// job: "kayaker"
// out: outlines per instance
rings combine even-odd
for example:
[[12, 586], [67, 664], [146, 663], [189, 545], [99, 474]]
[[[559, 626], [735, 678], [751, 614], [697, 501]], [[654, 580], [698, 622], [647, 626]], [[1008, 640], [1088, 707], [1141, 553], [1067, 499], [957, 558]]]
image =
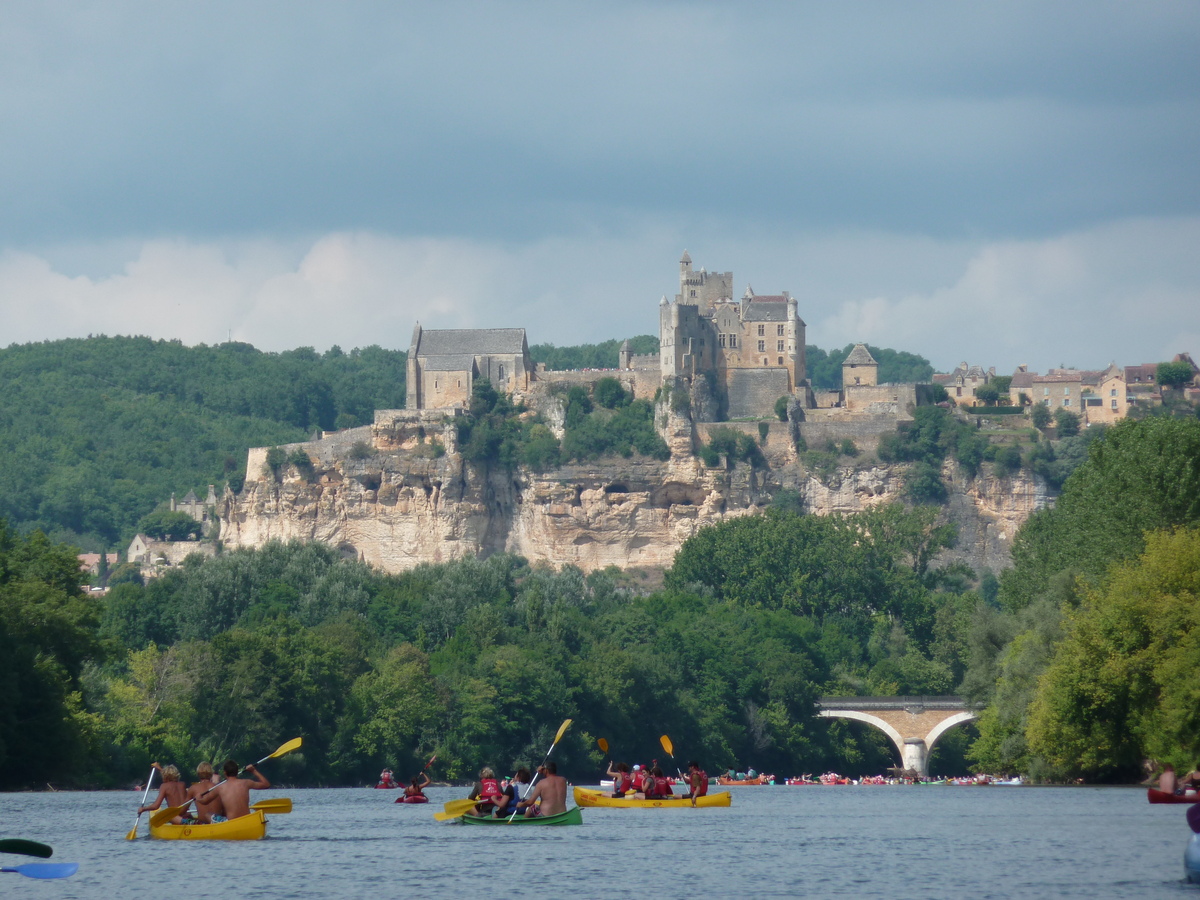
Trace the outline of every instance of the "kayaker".
[[431, 781], [423, 771], [421, 774], [413, 777], [409, 785], [404, 788], [404, 797], [425, 796], [423, 793], [423, 788], [430, 785]]
[[503, 796], [503, 792], [492, 768], [485, 765], [480, 771], [478, 780], [473, 787], [468, 799], [479, 801], [475, 807], [477, 815], [485, 816], [491, 813], [497, 801]]
[[552, 816], [566, 812], [566, 780], [557, 774], [556, 764], [552, 759], [538, 772], [543, 776], [518, 805], [518, 809], [525, 809], [525, 817], [542, 816]]
[[381, 773], [379, 782], [377, 787], [381, 788], [390, 789], [394, 788], [398, 786], [394, 779], [393, 771], [389, 768], [385, 768]]
[[249, 794], [250, 790], [270, 788], [270, 783], [256, 768], [253, 764], [247, 765], [245, 772], [251, 775], [253, 780], [239, 778], [239, 765], [232, 759], [225, 761], [223, 767], [224, 779], [208, 796], [217, 795], [222, 803], [226, 817], [231, 820], [250, 814]]
[[498, 818], [506, 818], [512, 816], [516, 809], [519, 802], [522, 798], [522, 785], [528, 784], [530, 779], [530, 771], [524, 767], [520, 767], [510, 781], [504, 786], [501, 797], [495, 804], [493, 815]]
[[[152, 767], [159, 772], [162, 779], [162, 783], [155, 802], [149, 805], [140, 806], [138, 810], [139, 815], [144, 812], [159, 809], [163, 802], [167, 800], [167, 807], [173, 807], [182, 806], [187, 798], [187, 788], [180, 779], [180, 773], [176, 766], [168, 765], [164, 768], [157, 762], [153, 762]], [[182, 817], [178, 816], [171, 820], [172, 824], [182, 824]]]
[[220, 797], [216, 791], [205, 794], [219, 783], [212, 765], [207, 762], [202, 762], [196, 767], [197, 781], [188, 788], [187, 795], [195, 803], [195, 824], [208, 824], [225, 820], [224, 808]]
[[615, 769], [610, 761], [610, 763], [607, 774], [614, 779], [614, 789], [611, 795], [614, 798], [622, 798], [629, 792], [633, 790], [633, 780], [630, 774], [630, 769], [627, 763], [617, 763]]
[[632, 789], [636, 794], [644, 796], [645, 783], [648, 772], [640, 764], [634, 764], [631, 779], [631, 785]]
[[1159, 790], [1166, 793], [1173, 794], [1176, 792], [1177, 784], [1177, 779], [1175, 771], [1172, 765], [1168, 763], [1165, 766], [1159, 778]]
[[708, 776], [700, 767], [698, 761], [691, 761], [688, 765], [688, 779], [690, 790], [688, 796], [692, 803], [695, 807], [697, 798], [706, 796], [708, 787]]
[[655, 765], [652, 771], [654, 782], [654, 793], [656, 798], [668, 798], [673, 797], [673, 791], [670, 784], [670, 780], [664, 773], [660, 766]]
[[1180, 782], [1180, 786], [1186, 791], [1191, 791], [1200, 790], [1200, 763], [1196, 768], [1183, 777]]

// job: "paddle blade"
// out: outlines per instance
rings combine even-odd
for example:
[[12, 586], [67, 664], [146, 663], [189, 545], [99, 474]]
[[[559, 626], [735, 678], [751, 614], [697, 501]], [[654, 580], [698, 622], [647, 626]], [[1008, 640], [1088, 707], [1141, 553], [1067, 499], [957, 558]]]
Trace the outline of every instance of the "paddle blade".
[[38, 879], [54, 879], [70, 877], [78, 870], [78, 863], [31, 863], [15, 867], [6, 867], [0, 868], [0, 872], [21, 874], [26, 877]]
[[274, 798], [254, 803], [250, 808], [253, 810], [260, 810], [266, 813], [279, 814], [284, 814], [291, 813], [293, 809], [293, 804], [291, 799], [287, 798]]
[[444, 804], [444, 812], [454, 814], [449, 817], [457, 817], [470, 810], [476, 805], [477, 801], [468, 799], [452, 800]]
[[445, 811], [440, 813], [436, 813], [434, 817], [436, 821], [442, 822], [461, 818], [465, 813], [465, 811], [453, 812], [449, 811]]
[[182, 814], [188, 807], [189, 803], [181, 806], [169, 807], [156, 811], [149, 820], [150, 827], [157, 827]]
[[302, 737], [297, 737], [283, 744], [274, 752], [264, 759], [276, 758], [296, 750], [302, 746]]
[[664, 750], [673, 758], [673, 746], [669, 737], [665, 734], [660, 737], [660, 743]]
[[563, 722], [555, 736], [554, 745], [556, 745], [561, 739], [566, 730], [569, 728], [573, 720], [568, 718]]
[[125, 839], [131, 841], [137, 839], [137, 834], [138, 826], [136, 823], [133, 829], [132, 829], [126, 834]]
[[607, 740], [603, 738], [599, 738], [597, 742], [599, 747], [603, 754], [608, 754], [609, 746]]
[[0, 839], [0, 852], [44, 858], [52, 857], [53, 849], [49, 846], [41, 843], [23, 839]]

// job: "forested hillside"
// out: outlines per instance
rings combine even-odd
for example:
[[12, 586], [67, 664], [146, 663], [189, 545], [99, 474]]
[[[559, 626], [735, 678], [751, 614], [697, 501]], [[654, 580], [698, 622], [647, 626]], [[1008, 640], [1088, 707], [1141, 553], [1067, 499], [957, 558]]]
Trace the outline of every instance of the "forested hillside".
[[191, 488], [203, 497], [207, 484], [240, 483], [247, 448], [306, 439], [315, 430], [370, 423], [374, 409], [404, 406], [406, 354], [374, 347], [344, 353], [336, 347], [321, 355], [306, 347], [274, 355], [240, 343], [187, 347], [178, 342], [132, 337], [97, 337], [12, 346], [0, 351], [0, 382], [5, 390], [0, 406], [0, 516], [22, 532], [36, 528], [92, 551], [128, 541], [138, 521], [174, 492], [181, 497]]

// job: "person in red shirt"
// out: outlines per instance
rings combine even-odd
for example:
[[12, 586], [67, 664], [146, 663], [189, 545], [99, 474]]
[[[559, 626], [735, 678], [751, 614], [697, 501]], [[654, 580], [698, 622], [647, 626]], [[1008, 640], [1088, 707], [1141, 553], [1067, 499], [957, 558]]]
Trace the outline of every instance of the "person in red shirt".
[[615, 798], [622, 798], [628, 793], [634, 790], [633, 781], [628, 764], [622, 762], [616, 765], [615, 770], [611, 762], [607, 773], [614, 778], [614, 789], [611, 796]]
[[646, 781], [649, 774], [641, 765], [634, 764], [631, 779], [632, 790], [637, 794], [643, 797], [646, 785]]

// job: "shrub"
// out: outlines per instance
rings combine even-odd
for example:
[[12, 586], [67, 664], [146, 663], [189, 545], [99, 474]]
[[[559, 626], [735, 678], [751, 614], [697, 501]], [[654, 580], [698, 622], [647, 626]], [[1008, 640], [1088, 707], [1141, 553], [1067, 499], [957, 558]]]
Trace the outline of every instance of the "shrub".
[[995, 474], [999, 477], [1008, 477], [1020, 470], [1022, 463], [1021, 453], [1017, 447], [1009, 445], [998, 449], [995, 454], [994, 463]]
[[361, 460], [369, 458], [372, 454], [372, 448], [367, 442], [359, 440], [355, 442], [350, 449], [348, 453], [349, 458], [353, 460]]
[[858, 449], [853, 441], [849, 437], [842, 440], [838, 451], [843, 455], [854, 457], [858, 455]]
[[769, 424], [766, 422], [760, 422], [758, 425], [758, 429], [760, 441], [765, 443], [768, 437], [769, 431]]
[[612, 409], [628, 405], [632, 398], [628, 392], [623, 388], [618, 379], [611, 377], [603, 377], [596, 382], [593, 389], [593, 395], [596, 403], [605, 408]]
[[783, 422], [787, 421], [787, 411], [790, 399], [786, 394], [778, 398], [774, 405], [774, 414]]
[[301, 477], [307, 481], [312, 479], [315, 470], [314, 465], [309, 455], [303, 449], [297, 448], [288, 458], [288, 463], [293, 466]]
[[1050, 425], [1053, 417], [1048, 407], [1043, 404], [1036, 404], [1031, 408], [1030, 413], [1032, 424], [1039, 429], [1044, 429]]
[[1076, 436], [1080, 429], [1080, 417], [1064, 408], [1057, 408], [1054, 413], [1054, 418], [1059, 438]]

